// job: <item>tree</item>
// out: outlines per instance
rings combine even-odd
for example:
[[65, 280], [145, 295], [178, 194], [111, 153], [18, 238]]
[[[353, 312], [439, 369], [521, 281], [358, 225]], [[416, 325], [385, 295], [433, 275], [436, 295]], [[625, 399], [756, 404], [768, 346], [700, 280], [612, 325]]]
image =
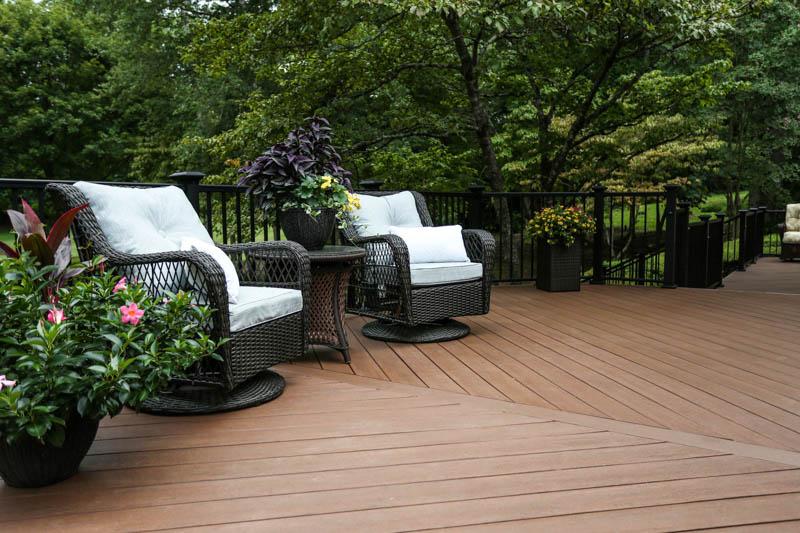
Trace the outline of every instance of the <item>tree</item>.
[[29, 0], [0, 3], [0, 117], [0, 178], [80, 179], [89, 176], [90, 169], [114, 165], [118, 159], [108, 145], [113, 144], [112, 133], [106, 126], [104, 119], [105, 100], [97, 88], [103, 81], [110, 65], [107, 55], [93, 45], [89, 29], [63, 5], [38, 5]]

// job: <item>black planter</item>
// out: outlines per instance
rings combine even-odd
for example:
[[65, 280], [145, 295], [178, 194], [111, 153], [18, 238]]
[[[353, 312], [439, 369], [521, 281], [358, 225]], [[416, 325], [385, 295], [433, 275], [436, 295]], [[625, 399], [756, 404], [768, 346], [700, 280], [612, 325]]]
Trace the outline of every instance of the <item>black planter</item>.
[[582, 242], [576, 241], [573, 245], [568, 247], [561, 245], [550, 245], [542, 240], [538, 241], [536, 258], [537, 264], [536, 287], [549, 292], [580, 291], [580, 279], [582, 268]]
[[53, 447], [26, 436], [9, 445], [4, 438], [0, 438], [0, 475], [7, 485], [19, 488], [32, 488], [46, 486], [66, 479], [76, 474], [82, 461], [94, 440], [98, 429], [99, 421], [83, 419], [75, 412], [66, 420], [65, 440], [61, 448]]
[[329, 240], [336, 226], [336, 210], [331, 208], [322, 208], [317, 216], [308, 215], [302, 208], [292, 208], [279, 211], [278, 216], [278, 222], [287, 239], [297, 242], [309, 250], [317, 250], [322, 248]]

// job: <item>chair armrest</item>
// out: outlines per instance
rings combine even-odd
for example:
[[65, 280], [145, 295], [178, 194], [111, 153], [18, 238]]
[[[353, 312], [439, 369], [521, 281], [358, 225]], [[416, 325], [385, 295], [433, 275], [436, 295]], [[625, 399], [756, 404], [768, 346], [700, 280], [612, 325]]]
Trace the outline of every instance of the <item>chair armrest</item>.
[[781, 241], [785, 232], [785, 227], [786, 229], [785, 223], [779, 223], [778, 226], [778, 230]]
[[353, 245], [364, 248], [366, 252], [366, 257], [364, 261], [364, 267], [374, 266], [387, 267], [396, 267], [401, 280], [407, 280], [410, 284], [410, 265], [408, 249], [406, 244], [400, 236], [389, 234], [366, 237], [357, 237], [351, 241]]
[[259, 242], [234, 244], [217, 246], [229, 256], [236, 267], [237, 273], [243, 285], [268, 286], [297, 289], [303, 291], [303, 299], [307, 304], [310, 293], [311, 276], [310, 271], [310, 261], [307, 250], [296, 242], [290, 241], [265, 241]]
[[495, 239], [488, 231], [475, 229], [464, 229], [462, 233], [466, 250], [470, 261], [481, 263], [486, 263], [488, 261], [493, 265], [495, 246]]

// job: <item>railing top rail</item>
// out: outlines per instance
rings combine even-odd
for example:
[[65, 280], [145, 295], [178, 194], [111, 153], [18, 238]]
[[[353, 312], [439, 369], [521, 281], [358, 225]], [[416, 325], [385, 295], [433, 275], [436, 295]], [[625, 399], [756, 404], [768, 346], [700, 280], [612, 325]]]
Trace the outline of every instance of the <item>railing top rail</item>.
[[592, 197], [593, 193], [585, 191], [576, 191], [574, 192], [484, 192], [482, 196], [491, 198], [498, 197], [514, 197], [525, 198], [523, 197], [538, 198], [569, 197], [569, 198], [578, 197]]
[[610, 192], [606, 191], [603, 196], [612, 197], [638, 197], [659, 198], [666, 197], [666, 192], [646, 192], [642, 191], [620, 192]]
[[[39, 189], [43, 189], [49, 184], [73, 184], [79, 181], [89, 181], [87, 180], [47, 180], [25, 179], [0, 179], [0, 189], [5, 188], [16, 188]], [[150, 188], [176, 185], [172, 183], [128, 182], [93, 181], [93, 183], [122, 186], [127, 187], [139, 187]]]

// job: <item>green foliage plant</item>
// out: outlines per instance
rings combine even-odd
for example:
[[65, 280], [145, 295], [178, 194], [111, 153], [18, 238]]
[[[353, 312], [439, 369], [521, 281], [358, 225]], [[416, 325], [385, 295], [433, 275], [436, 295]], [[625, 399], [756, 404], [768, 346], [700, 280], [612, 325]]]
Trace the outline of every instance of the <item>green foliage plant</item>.
[[291, 132], [285, 142], [275, 144], [253, 161], [239, 169], [239, 186], [247, 186], [247, 193], [255, 196], [266, 213], [274, 203], [279, 208], [303, 208], [312, 216], [317, 214], [320, 208], [335, 208], [340, 215], [340, 220], [345, 220], [344, 213], [349, 212], [357, 205], [358, 198], [350, 193], [349, 173], [340, 166], [341, 158], [332, 143], [329, 122], [321, 117], [307, 118], [308, 128], [300, 128]]
[[78, 415], [93, 420], [118, 414], [126, 403], [136, 408], [149, 396], [161, 390], [169, 379], [182, 375], [182, 370], [201, 358], [213, 355], [217, 344], [203, 332], [211, 313], [207, 308], [193, 305], [188, 293], [169, 294], [163, 301], [152, 298], [141, 284], [131, 284], [99, 266], [58, 290], [58, 304], [42, 302], [41, 295], [52, 283], [51, 276], [57, 265], [41, 266], [32, 254], [24, 252], [17, 258], [4, 257], [0, 263], [0, 414], [0, 437], [11, 443], [27, 436], [58, 447], [64, 442], [64, 428], [70, 417]]
[[527, 226], [527, 232], [531, 237], [545, 242], [550, 245], [560, 245], [569, 247], [579, 238], [587, 239], [595, 232], [595, 220], [578, 207], [568, 207], [557, 205], [545, 208], [536, 213]]

